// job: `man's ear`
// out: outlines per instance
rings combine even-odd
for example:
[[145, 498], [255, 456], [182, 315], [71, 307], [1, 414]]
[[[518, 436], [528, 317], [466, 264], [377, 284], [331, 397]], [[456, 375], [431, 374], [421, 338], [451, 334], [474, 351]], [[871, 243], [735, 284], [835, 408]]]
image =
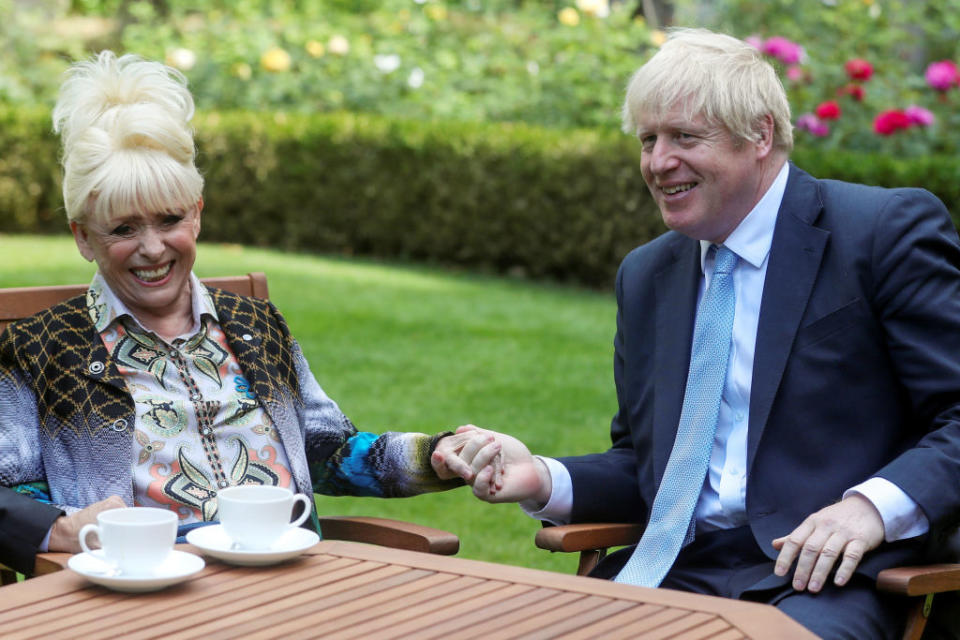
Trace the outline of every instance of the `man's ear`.
[[87, 230], [79, 223], [75, 221], [70, 221], [69, 225], [79, 251], [82, 256], [89, 262], [93, 262], [95, 258], [93, 250], [89, 243], [88, 239]]
[[754, 143], [757, 150], [757, 159], [763, 159], [770, 155], [773, 149], [773, 142], [775, 126], [774, 119], [771, 114], [766, 114], [757, 121], [756, 128], [756, 132], [758, 135], [756, 142]]

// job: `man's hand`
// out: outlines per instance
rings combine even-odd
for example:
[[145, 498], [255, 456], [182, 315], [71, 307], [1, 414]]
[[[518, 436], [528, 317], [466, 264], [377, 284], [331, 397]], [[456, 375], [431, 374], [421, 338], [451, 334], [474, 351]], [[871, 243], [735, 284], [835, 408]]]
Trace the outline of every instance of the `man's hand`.
[[59, 517], [52, 526], [49, 541], [48, 550], [51, 551], [76, 553], [81, 551], [78, 538], [79, 530], [88, 523], [96, 523], [96, 518], [99, 513], [111, 509], [122, 508], [126, 506], [122, 499], [116, 495], [90, 505], [72, 515]]
[[793, 588], [799, 591], [806, 589], [815, 593], [821, 590], [838, 558], [843, 557], [833, 581], [838, 586], [845, 586], [866, 553], [875, 548], [884, 540], [884, 525], [880, 514], [869, 500], [859, 494], [854, 494], [840, 502], [829, 506], [809, 516], [789, 535], [773, 540], [773, 546], [780, 551], [775, 568], [776, 575], [783, 576], [787, 574], [793, 562], [798, 560], [793, 580]]
[[532, 501], [541, 507], [548, 501], [552, 485], [548, 471], [543, 463], [532, 456], [525, 445], [513, 437], [500, 433], [481, 429], [472, 425], [458, 427], [455, 435], [442, 439], [435, 450], [431, 461], [440, 478], [449, 473], [460, 477], [473, 487], [473, 493], [480, 499], [490, 503]]

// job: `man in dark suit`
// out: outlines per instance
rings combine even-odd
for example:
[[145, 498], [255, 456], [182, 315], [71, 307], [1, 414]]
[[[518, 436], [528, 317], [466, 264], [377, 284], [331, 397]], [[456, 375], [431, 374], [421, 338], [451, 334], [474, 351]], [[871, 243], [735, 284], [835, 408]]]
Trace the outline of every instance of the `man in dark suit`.
[[595, 574], [624, 582], [768, 602], [825, 638], [894, 638], [902, 621], [901, 604], [874, 591], [875, 574], [889, 566], [920, 561], [925, 542], [960, 515], [960, 246], [948, 213], [936, 197], [920, 189], [888, 190], [813, 178], [788, 162], [792, 141], [789, 107], [777, 75], [754, 48], [733, 38], [700, 30], [679, 31], [630, 79], [623, 124], [643, 144], [641, 171], [670, 231], [626, 256], [616, 279], [618, 310], [614, 370], [619, 409], [611, 424], [612, 448], [604, 453], [557, 460], [531, 456], [523, 444], [508, 436], [480, 429], [457, 456], [437, 454], [435, 462], [465, 477], [479, 498], [493, 502], [518, 501], [532, 516], [552, 522], [636, 521], [647, 525], [639, 546], [610, 555]]

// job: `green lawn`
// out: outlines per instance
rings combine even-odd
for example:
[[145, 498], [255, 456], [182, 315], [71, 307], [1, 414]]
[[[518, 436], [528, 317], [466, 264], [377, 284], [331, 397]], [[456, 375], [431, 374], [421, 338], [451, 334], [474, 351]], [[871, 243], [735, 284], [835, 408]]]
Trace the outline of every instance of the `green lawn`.
[[[202, 244], [195, 272], [202, 277], [263, 271], [268, 275], [271, 298], [282, 311], [301, 344], [321, 385], [361, 429], [372, 431], [407, 430], [434, 432], [470, 423], [506, 431], [525, 441], [533, 452], [551, 455], [586, 453], [606, 448], [609, 420], [615, 408], [611, 361], [616, 307], [611, 294], [465, 274], [438, 269], [284, 253], [243, 247]], [[408, 520], [453, 531], [462, 539], [460, 556], [569, 572], [575, 571], [576, 557], [555, 557], [532, 546], [539, 524], [523, 515], [516, 505], [486, 505], [475, 500], [466, 488], [450, 492], [399, 500], [318, 497], [319, 511], [329, 514], [374, 515]], [[94, 269], [79, 256], [70, 237], [0, 236], [0, 287], [89, 281]]]

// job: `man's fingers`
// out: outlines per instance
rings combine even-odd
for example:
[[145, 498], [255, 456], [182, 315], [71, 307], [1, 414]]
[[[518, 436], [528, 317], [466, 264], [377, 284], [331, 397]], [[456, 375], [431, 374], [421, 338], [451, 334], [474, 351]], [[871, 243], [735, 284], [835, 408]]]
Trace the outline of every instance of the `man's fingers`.
[[863, 558], [867, 550], [866, 545], [862, 540], [852, 540], [847, 544], [843, 555], [843, 559], [834, 577], [834, 583], [838, 586], [844, 586], [850, 579]]
[[774, 571], [776, 575], [781, 576], [786, 575], [796, 559], [803, 545], [807, 538], [813, 531], [813, 527], [806, 520], [801, 525], [788, 535], [773, 541], [774, 548], [779, 548], [780, 552], [776, 562]]
[[847, 542], [846, 538], [838, 533], [833, 533], [820, 550], [815, 563], [814, 567], [807, 584], [807, 588], [812, 592], [819, 592], [826, 582], [830, 573], [843, 552]]

